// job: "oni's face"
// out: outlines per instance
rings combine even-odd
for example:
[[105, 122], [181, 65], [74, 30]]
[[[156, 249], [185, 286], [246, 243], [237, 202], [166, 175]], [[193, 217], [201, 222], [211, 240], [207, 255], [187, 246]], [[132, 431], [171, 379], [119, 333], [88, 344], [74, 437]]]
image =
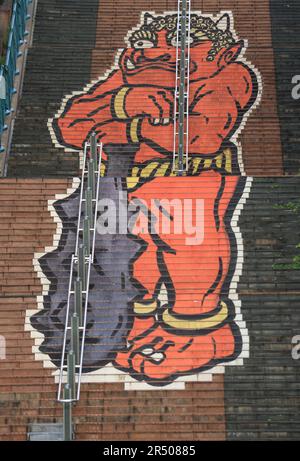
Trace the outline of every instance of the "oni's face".
[[[125, 82], [131, 85], [151, 85], [174, 88], [176, 69], [176, 29], [170, 31], [166, 28], [159, 30], [151, 30], [151, 22], [149, 28], [145, 24], [141, 28], [133, 33], [129, 38], [130, 47], [126, 48], [121, 55], [120, 60], [120, 67], [122, 71]], [[200, 30], [196, 30], [192, 28], [190, 38], [190, 82], [196, 81], [210, 77], [216, 73], [220, 67], [227, 63], [221, 58], [229, 51], [227, 46], [219, 46], [214, 54], [214, 42], [207, 34]]]

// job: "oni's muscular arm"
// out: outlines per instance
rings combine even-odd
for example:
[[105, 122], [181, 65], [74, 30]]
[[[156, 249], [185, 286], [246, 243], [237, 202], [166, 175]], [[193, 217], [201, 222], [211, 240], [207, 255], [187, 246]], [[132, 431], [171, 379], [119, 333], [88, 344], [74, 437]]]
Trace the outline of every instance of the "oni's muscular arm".
[[119, 70], [114, 72], [104, 81], [95, 85], [86, 93], [81, 94], [72, 98], [68, 101], [62, 114], [52, 122], [57, 137], [60, 142], [65, 145], [77, 149], [81, 149], [86, 139], [91, 131], [96, 129], [106, 122], [112, 119], [111, 108], [111, 102], [114, 95], [121, 88], [123, 84], [122, 72]]
[[[200, 154], [207, 155], [216, 153], [220, 148], [224, 140], [230, 135], [239, 119], [248, 108], [253, 94], [254, 77], [248, 68], [242, 64], [234, 63], [226, 67], [214, 77], [199, 83], [198, 88], [191, 93], [189, 128], [189, 150], [190, 154]], [[154, 126], [146, 120], [142, 123], [141, 135], [147, 143], [156, 145], [167, 152], [173, 151], [173, 125], [169, 126]]]
[[235, 63], [228, 66], [208, 83], [198, 89], [191, 104], [190, 111], [192, 119], [191, 124], [189, 149], [191, 153], [196, 153], [209, 154], [217, 152], [220, 148], [222, 143], [234, 129], [239, 117], [244, 113], [251, 99], [253, 92], [253, 87], [252, 76], [247, 68], [241, 64]]
[[[94, 130], [98, 135], [104, 146], [108, 144], [118, 144], [145, 143], [151, 145], [155, 149], [167, 155], [173, 151], [173, 109], [174, 95], [172, 91], [160, 88], [145, 86], [128, 86], [124, 83], [121, 71], [116, 71], [105, 81], [92, 87], [90, 91], [69, 100], [63, 113], [53, 124], [59, 141], [63, 144], [73, 148], [81, 149], [90, 132]], [[233, 63], [228, 65], [214, 77], [191, 85], [191, 91], [189, 133], [189, 154], [199, 154], [208, 155], [216, 153], [220, 148], [224, 140], [233, 132], [240, 118], [250, 105], [253, 94], [253, 88], [255, 81], [255, 77], [246, 66], [240, 63]]]
[[74, 97], [68, 101], [62, 115], [55, 119], [53, 124], [58, 140], [63, 144], [72, 148], [81, 149], [91, 131], [95, 131], [104, 144], [126, 144], [139, 142], [134, 133], [134, 128], [137, 124], [139, 118], [147, 117], [154, 120], [164, 117], [169, 123], [173, 113], [173, 94], [160, 88], [144, 86], [129, 86], [124, 83], [121, 71], [116, 71], [103, 82], [95, 85], [87, 92]]

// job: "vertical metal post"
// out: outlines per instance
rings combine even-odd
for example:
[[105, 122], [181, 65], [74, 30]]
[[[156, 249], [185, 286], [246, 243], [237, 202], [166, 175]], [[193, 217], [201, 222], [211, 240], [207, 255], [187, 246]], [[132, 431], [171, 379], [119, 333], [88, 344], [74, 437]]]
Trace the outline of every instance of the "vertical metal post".
[[92, 199], [96, 198], [95, 197], [95, 173], [94, 160], [92, 159], [91, 158], [88, 162], [88, 188], [91, 189], [92, 193]]
[[[63, 408], [64, 436], [64, 440], [67, 441], [71, 441], [73, 437], [72, 422], [72, 403], [70, 402], [64, 402], [63, 404]], [[64, 394], [63, 396], [64, 400], [71, 400], [71, 390], [69, 386], [70, 385], [65, 385], [64, 388]]]
[[85, 195], [85, 216], [88, 216], [90, 223], [92, 222], [93, 214], [93, 205], [92, 198], [93, 198], [92, 194], [92, 190], [89, 188], [87, 188]]
[[83, 317], [82, 314], [82, 306], [83, 302], [82, 293], [82, 282], [80, 278], [79, 277], [75, 280], [74, 285], [74, 310], [78, 317], [79, 321], [79, 326], [82, 326]]
[[186, 55], [186, 27], [187, 5], [187, 0], [182, 0], [181, 25], [180, 50], [180, 74], [179, 97], [179, 130], [178, 163], [178, 175], [181, 176], [183, 171], [184, 142], [185, 108], [185, 77], [186, 61], [185, 63]]
[[83, 243], [79, 245], [78, 254], [78, 273], [80, 280], [81, 278], [82, 286], [82, 290], [85, 291], [86, 289], [86, 268], [85, 259], [86, 251]]
[[84, 219], [83, 235], [83, 239], [85, 250], [85, 256], [89, 256], [90, 252], [90, 245], [91, 241], [90, 234], [90, 220], [88, 216], [87, 215]]
[[75, 355], [72, 349], [68, 352], [67, 359], [67, 381], [70, 391], [71, 399], [73, 399], [76, 397], [76, 393], [75, 372]]
[[98, 161], [97, 156], [97, 138], [96, 133], [93, 132], [90, 139], [91, 159], [92, 158], [94, 162], [94, 169], [97, 170], [97, 165]]
[[76, 366], [79, 362], [80, 358], [80, 348], [79, 327], [79, 320], [78, 315], [74, 313], [72, 316], [71, 321], [71, 349], [74, 353], [75, 357], [75, 362]]

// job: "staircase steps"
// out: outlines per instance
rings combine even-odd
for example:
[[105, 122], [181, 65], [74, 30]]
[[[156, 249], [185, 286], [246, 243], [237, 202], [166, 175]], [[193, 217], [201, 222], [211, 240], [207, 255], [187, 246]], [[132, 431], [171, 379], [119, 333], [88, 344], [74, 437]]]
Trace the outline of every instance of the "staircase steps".
[[[256, 178], [253, 182], [252, 190], [239, 222], [245, 245], [245, 262], [243, 274], [238, 285], [238, 291], [242, 302], [244, 319], [251, 334], [251, 343], [255, 348], [255, 355], [246, 360], [244, 367], [229, 367], [224, 378], [232, 383], [226, 389], [226, 398], [232, 402], [231, 413], [237, 404], [240, 411], [247, 415], [255, 408], [260, 408], [260, 430], [268, 430], [267, 419], [271, 420], [274, 428], [278, 426], [278, 414], [287, 421], [295, 421], [299, 383], [294, 362], [285, 363], [283, 372], [282, 357], [290, 353], [290, 337], [297, 333], [300, 272], [296, 270], [273, 269], [273, 264], [280, 262], [289, 263], [297, 251], [296, 246], [299, 240], [298, 215], [294, 210], [277, 207], [295, 201], [295, 192], [299, 187], [299, 178]], [[42, 296], [42, 285], [32, 264], [34, 254], [52, 246], [56, 225], [48, 209], [48, 200], [55, 200], [55, 194], [65, 194], [73, 181], [64, 179], [18, 179], [0, 180], [0, 213], [10, 213], [1, 217], [0, 237], [5, 237], [1, 244], [0, 271], [0, 334], [5, 335], [7, 342], [7, 360], [0, 360], [0, 440], [26, 440], [30, 424], [62, 423], [62, 407], [56, 401], [57, 386], [52, 375], [55, 368], [44, 368], [40, 353], [28, 329], [29, 323], [26, 311], [37, 312], [37, 296]], [[186, 390], [124, 391], [124, 383], [82, 383], [81, 401], [73, 408], [77, 440], [209, 440], [224, 437], [224, 403], [223, 376], [216, 375], [212, 382], [186, 383]], [[67, 286], [69, 275], [63, 268], [57, 275]], [[108, 293], [97, 304], [104, 308], [110, 305]], [[184, 285], [181, 292], [187, 300], [193, 291]], [[61, 339], [53, 329], [53, 341], [59, 348]], [[278, 382], [286, 387], [280, 390], [282, 403], [278, 401]], [[32, 210], [21, 213], [20, 204]], [[246, 393], [244, 402], [237, 400], [237, 394], [242, 396]], [[108, 371], [112, 378], [116, 372], [112, 366]], [[169, 184], [170, 179], [164, 178], [165, 185]], [[248, 389], [248, 382], [252, 382], [252, 389]], [[146, 269], [152, 274], [152, 265]], [[115, 290], [119, 290], [117, 279]], [[116, 258], [112, 255], [112, 265]]]
[[95, 45], [95, 31], [99, 0], [90, 0], [80, 1], [38, 0], [33, 42], [28, 54], [22, 96], [15, 125], [8, 170], [9, 176], [38, 177], [45, 175], [65, 176], [78, 174], [78, 153], [67, 153], [63, 150], [53, 146], [47, 125], [47, 120], [55, 115], [60, 106], [60, 101], [66, 94], [70, 94], [84, 84], [90, 83], [91, 52]]
[[63, 434], [63, 425], [58, 423], [47, 424], [35, 423], [30, 425], [28, 435], [28, 441], [64, 441]]
[[[296, 145], [295, 139], [286, 130], [281, 144], [277, 108], [274, 63], [268, 1], [262, 0], [249, 10], [249, 1], [225, 7], [233, 9], [238, 35], [250, 40], [246, 56], [262, 73], [264, 87], [263, 102], [253, 113], [239, 139], [242, 144], [246, 174], [255, 176], [250, 196], [238, 221], [244, 243], [243, 270], [237, 288], [250, 338], [250, 357], [244, 360], [244, 365], [227, 367], [225, 376], [217, 373], [209, 382], [187, 382], [183, 390], [133, 388], [129, 391], [124, 389], [124, 384], [131, 385], [128, 375], [119, 375], [111, 365], [107, 367], [107, 378], [116, 381], [110, 383], [94, 382], [82, 383], [81, 399], [73, 408], [77, 440], [145, 440], [150, 441], [248, 439], [300, 439], [299, 364], [291, 359], [291, 338], [299, 333], [300, 270], [291, 266], [294, 257], [299, 254], [299, 177], [284, 177], [283, 161], [289, 173], [297, 172], [297, 151], [288, 149]], [[124, 35], [139, 22], [141, 10], [162, 11], [175, 9], [177, 1], [133, 1], [128, 15], [128, 2], [100, 0], [39, 0], [32, 46], [29, 50], [23, 91], [16, 119], [8, 168], [9, 178], [0, 180], [0, 334], [6, 338], [6, 358], [0, 360], [0, 440], [62, 440], [62, 405], [57, 403], [56, 369], [50, 359], [41, 350], [43, 339], [31, 326], [30, 317], [41, 309], [42, 297], [47, 295], [46, 282], [64, 287], [66, 293], [69, 280], [67, 263], [41, 281], [34, 255], [56, 246], [59, 240], [52, 241], [59, 222], [48, 202], [56, 200], [56, 194], [66, 194], [72, 183], [71, 177], [79, 174], [78, 152], [68, 152], [54, 145], [46, 122], [56, 114], [64, 97], [78, 91], [112, 66], [116, 49], [124, 47]], [[297, 116], [292, 122], [289, 115], [298, 111], [286, 112], [286, 99], [290, 94], [290, 66], [282, 66], [283, 75], [276, 83], [286, 89], [280, 90], [279, 111], [282, 121], [288, 120], [291, 133], [297, 130]], [[117, 297], [123, 292], [120, 280], [111, 274], [109, 287], [101, 277], [96, 288], [103, 292], [95, 306], [100, 311], [112, 307], [112, 293]], [[54, 315], [45, 333], [51, 333], [52, 346], [59, 352], [52, 354], [52, 359], [59, 363], [62, 337], [62, 325]], [[127, 246], [126, 242], [117, 249], [113, 247], [103, 266], [104, 270], [112, 272], [115, 266], [124, 262]], [[175, 186], [179, 189], [187, 186], [197, 195], [192, 183], [164, 177], [160, 187], [152, 186], [151, 197]], [[177, 285], [182, 301], [190, 300], [193, 293], [203, 293], [203, 285], [193, 283], [197, 274], [190, 272], [190, 284]], [[221, 7], [214, 2], [194, 1], [193, 8], [206, 12], [219, 11]], [[285, 62], [297, 61], [288, 43], [279, 41]], [[177, 273], [188, 274], [184, 262], [177, 258]], [[100, 381], [103, 376], [98, 366], [91, 366], [95, 379]], [[155, 265], [149, 262], [146, 268], [149, 278], [153, 277]], [[95, 320], [98, 331], [107, 329], [107, 322]], [[67, 223], [60, 234], [65, 238], [72, 224]], [[67, 260], [71, 252], [62, 249], [61, 258]], [[124, 171], [127, 162], [120, 160], [119, 169]], [[90, 335], [90, 344], [94, 344], [99, 337]], [[157, 253], [153, 246], [148, 252], [153, 256]], [[207, 262], [206, 272], [212, 270]]]

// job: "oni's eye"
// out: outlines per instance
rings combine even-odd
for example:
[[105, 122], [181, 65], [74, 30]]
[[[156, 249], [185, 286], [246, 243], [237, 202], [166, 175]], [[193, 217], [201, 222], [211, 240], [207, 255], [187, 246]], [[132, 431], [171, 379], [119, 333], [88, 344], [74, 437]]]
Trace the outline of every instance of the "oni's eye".
[[142, 40], [138, 40], [133, 43], [133, 47], [137, 49], [141, 49], [150, 48], [154, 47], [154, 43], [150, 40], [144, 40], [140, 39]]
[[[177, 37], [176, 35], [172, 38], [171, 43], [171, 45], [175, 47], [177, 46]], [[191, 36], [190, 35], [189, 43], [190, 45], [193, 44], [194, 40], [195, 39]], [[187, 39], [186, 44], [188, 44], [188, 40]]]

